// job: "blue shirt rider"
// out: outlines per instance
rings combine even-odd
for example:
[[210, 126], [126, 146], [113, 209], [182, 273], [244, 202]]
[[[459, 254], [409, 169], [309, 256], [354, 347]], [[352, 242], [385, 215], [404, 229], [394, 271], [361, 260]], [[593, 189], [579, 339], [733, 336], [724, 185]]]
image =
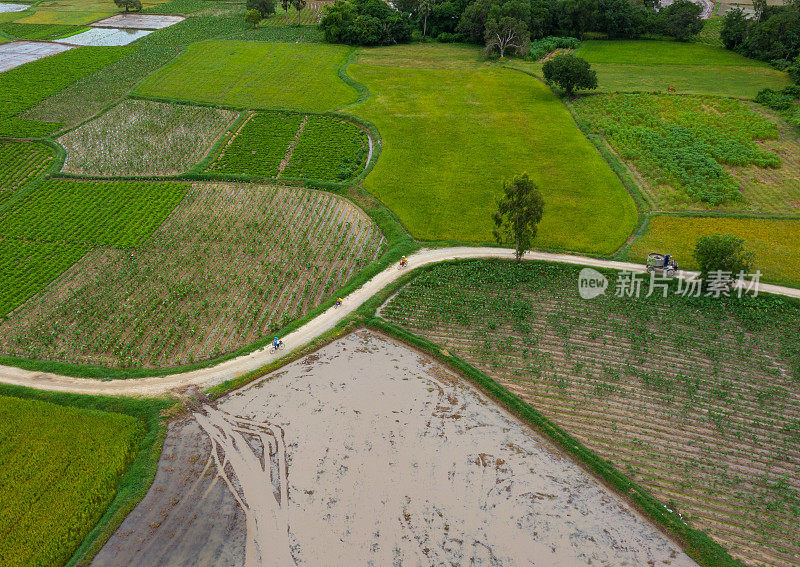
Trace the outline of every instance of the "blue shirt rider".
[[280, 342], [279, 338], [278, 337], [274, 337], [273, 342], [273, 347], [276, 349], [278, 349]]

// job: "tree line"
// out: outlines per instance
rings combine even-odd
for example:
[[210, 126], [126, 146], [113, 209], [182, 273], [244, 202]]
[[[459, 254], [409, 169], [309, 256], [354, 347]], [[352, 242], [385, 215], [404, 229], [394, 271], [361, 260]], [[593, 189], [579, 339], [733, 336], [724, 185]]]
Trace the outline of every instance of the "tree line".
[[393, 0], [390, 6], [378, 0], [339, 0], [327, 9], [320, 26], [329, 42], [369, 45], [386, 45], [410, 41], [413, 36], [423, 39], [429, 37], [444, 42], [463, 42], [486, 45], [499, 52], [508, 50], [525, 55], [530, 41], [551, 36], [583, 38], [600, 36], [615, 39], [633, 39], [648, 35], [664, 35], [685, 41], [703, 29], [702, 8], [689, 0], [678, 0], [666, 7], [660, 7], [657, 0]]
[[765, 0], [753, 0], [753, 14], [749, 15], [740, 9], [735, 9], [726, 14], [720, 34], [721, 39], [726, 48], [739, 52], [750, 57], [770, 62], [776, 67], [790, 73], [796, 82], [800, 82], [800, 0], [793, 0], [784, 6], [769, 6]]

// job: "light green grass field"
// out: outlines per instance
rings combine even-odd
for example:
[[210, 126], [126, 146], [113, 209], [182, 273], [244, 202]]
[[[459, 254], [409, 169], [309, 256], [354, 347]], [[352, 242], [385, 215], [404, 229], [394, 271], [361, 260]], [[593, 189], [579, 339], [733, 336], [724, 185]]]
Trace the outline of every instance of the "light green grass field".
[[345, 84], [336, 74], [344, 62], [350, 49], [342, 46], [311, 44], [288, 44], [252, 43], [236, 41], [209, 41], [193, 44], [177, 59], [145, 80], [135, 92], [142, 95], [224, 104], [240, 107], [282, 109], [325, 112], [353, 102], [358, 98], [355, 89]]
[[598, 74], [599, 92], [617, 92], [666, 90], [672, 86], [680, 93], [705, 94], [746, 98], [752, 98], [760, 90], [767, 87], [779, 89], [789, 84], [788, 76], [770, 67], [765, 63], [753, 60], [722, 48], [698, 43], [685, 43], [662, 41], [587, 41], [576, 51], [576, 55], [589, 61]]
[[755, 267], [763, 272], [763, 279], [797, 285], [800, 284], [800, 249], [797, 245], [800, 240], [800, 220], [794, 219], [781, 220], [771, 219], [656, 216], [651, 219], [646, 233], [635, 241], [628, 254], [631, 260], [644, 260], [649, 252], [671, 253], [683, 268], [692, 269], [696, 268], [692, 254], [697, 240], [700, 236], [714, 234], [733, 234], [744, 239], [746, 248], [755, 253]]
[[113, 14], [113, 12], [82, 11], [66, 10], [43, 10], [37, 9], [35, 13], [22, 19], [16, 20], [16, 23], [56, 25], [85, 25]]
[[540, 82], [517, 71], [495, 68], [463, 71], [408, 69], [359, 64], [348, 67], [348, 74], [368, 87], [372, 97], [352, 111], [376, 124], [384, 141], [381, 155], [365, 186], [392, 209], [415, 237], [424, 240], [492, 241], [492, 218], [504, 179], [527, 171], [541, 189], [546, 203], [545, 215], [539, 229], [538, 246], [608, 254], [622, 245], [637, 223], [635, 203], [592, 145], [585, 139], [560, 101]]
[[0, 500], [3, 504], [0, 514], [0, 554], [6, 567], [18, 567], [36, 565], [63, 565], [98, 521], [114, 498], [118, 480], [131, 461], [143, 432], [137, 420], [131, 416], [66, 407], [44, 402], [0, 396], [0, 464]]

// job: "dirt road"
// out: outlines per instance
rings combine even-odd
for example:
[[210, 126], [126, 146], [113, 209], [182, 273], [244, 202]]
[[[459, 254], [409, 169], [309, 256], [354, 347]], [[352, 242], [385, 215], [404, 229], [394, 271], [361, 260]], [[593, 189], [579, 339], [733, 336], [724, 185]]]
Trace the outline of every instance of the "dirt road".
[[[174, 375], [123, 380], [102, 381], [94, 379], [82, 379], [0, 365], [0, 382], [46, 390], [90, 394], [117, 395], [156, 395], [193, 385], [207, 387], [232, 379], [270, 363], [294, 350], [302, 347], [329, 330], [373, 296], [408, 270], [425, 265], [456, 259], [493, 258], [513, 258], [513, 251], [508, 249], [483, 247], [454, 247], [429, 250], [423, 250], [409, 257], [409, 267], [401, 270], [396, 263], [378, 274], [346, 298], [343, 305], [337, 309], [331, 308], [283, 338], [288, 348], [278, 354], [272, 353], [266, 348], [221, 363], [212, 367]], [[644, 273], [644, 265], [563, 254], [540, 252], [530, 252], [524, 256], [526, 260], [538, 260], [628, 271]], [[762, 284], [759, 291], [800, 299], [800, 289]]]

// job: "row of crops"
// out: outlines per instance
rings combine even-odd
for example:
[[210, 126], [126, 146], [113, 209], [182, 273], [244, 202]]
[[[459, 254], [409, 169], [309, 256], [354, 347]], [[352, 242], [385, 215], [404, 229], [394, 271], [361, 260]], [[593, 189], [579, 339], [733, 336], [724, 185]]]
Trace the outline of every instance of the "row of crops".
[[346, 181], [356, 176], [364, 169], [369, 153], [369, 141], [367, 133], [354, 123], [334, 116], [311, 115], [277, 112], [259, 112], [252, 114], [238, 131], [224, 144], [208, 168], [209, 172], [243, 174], [271, 178], [282, 177], [328, 181]]
[[588, 302], [577, 295], [578, 267], [477, 261], [436, 267], [415, 279], [383, 308], [384, 317], [445, 347], [492, 376], [557, 423], [681, 514], [694, 526], [704, 530], [749, 564], [795, 565], [800, 549], [800, 476], [800, 343], [800, 303], [775, 297], [710, 299], [655, 295], [648, 299], [617, 298], [613, 294], [615, 272], [606, 272], [612, 283], [609, 295]]
[[113, 499], [118, 481], [132, 459], [142, 433], [142, 427], [136, 419], [130, 416], [71, 408], [44, 402], [0, 396], [0, 455], [3, 465], [0, 469], [0, 554], [6, 567], [63, 565], [97, 522]]
[[646, 190], [658, 209], [664, 210], [694, 202], [716, 205], [741, 201], [740, 184], [728, 170], [729, 166], [756, 166], [762, 168], [779, 168], [782, 162], [777, 155], [762, 148], [755, 142], [778, 138], [778, 126], [752, 110], [743, 101], [715, 97], [636, 94], [610, 94], [583, 98], [574, 102], [574, 107], [579, 116], [588, 123], [593, 131], [603, 135], [624, 160], [630, 163], [651, 184]]
[[0, 352], [23, 357], [121, 367], [160, 367], [180, 365], [211, 359], [271, 335], [274, 331], [318, 305], [382, 253], [386, 241], [372, 221], [348, 201], [326, 192], [242, 184], [195, 184], [169, 219], [138, 249], [123, 251], [99, 250], [65, 273], [56, 283], [25, 304], [3, 323], [0, 339]]
[[44, 144], [34, 142], [6, 141], [0, 140], [0, 192], [12, 192], [21, 188], [43, 173], [53, 160], [53, 150]]
[[94, 176], [161, 176], [182, 173], [199, 163], [214, 143], [238, 116], [237, 112], [214, 108], [136, 100], [126, 100], [108, 112], [59, 138], [59, 143], [68, 151], [64, 168], [65, 172]]
[[28, 191], [24, 199], [17, 200], [0, 213], [0, 313], [0, 317], [5, 316], [41, 290], [95, 246], [136, 247], [158, 227], [182, 199], [188, 185], [175, 183], [89, 182], [61, 180], [47, 180], [41, 182]]
[[90, 182], [54, 179], [42, 182], [27, 194], [25, 199], [18, 201], [0, 217], [0, 235], [38, 241], [61, 242], [73, 242], [126, 248], [138, 246], [155, 228], [159, 226], [183, 197], [189, 185], [180, 183]]

